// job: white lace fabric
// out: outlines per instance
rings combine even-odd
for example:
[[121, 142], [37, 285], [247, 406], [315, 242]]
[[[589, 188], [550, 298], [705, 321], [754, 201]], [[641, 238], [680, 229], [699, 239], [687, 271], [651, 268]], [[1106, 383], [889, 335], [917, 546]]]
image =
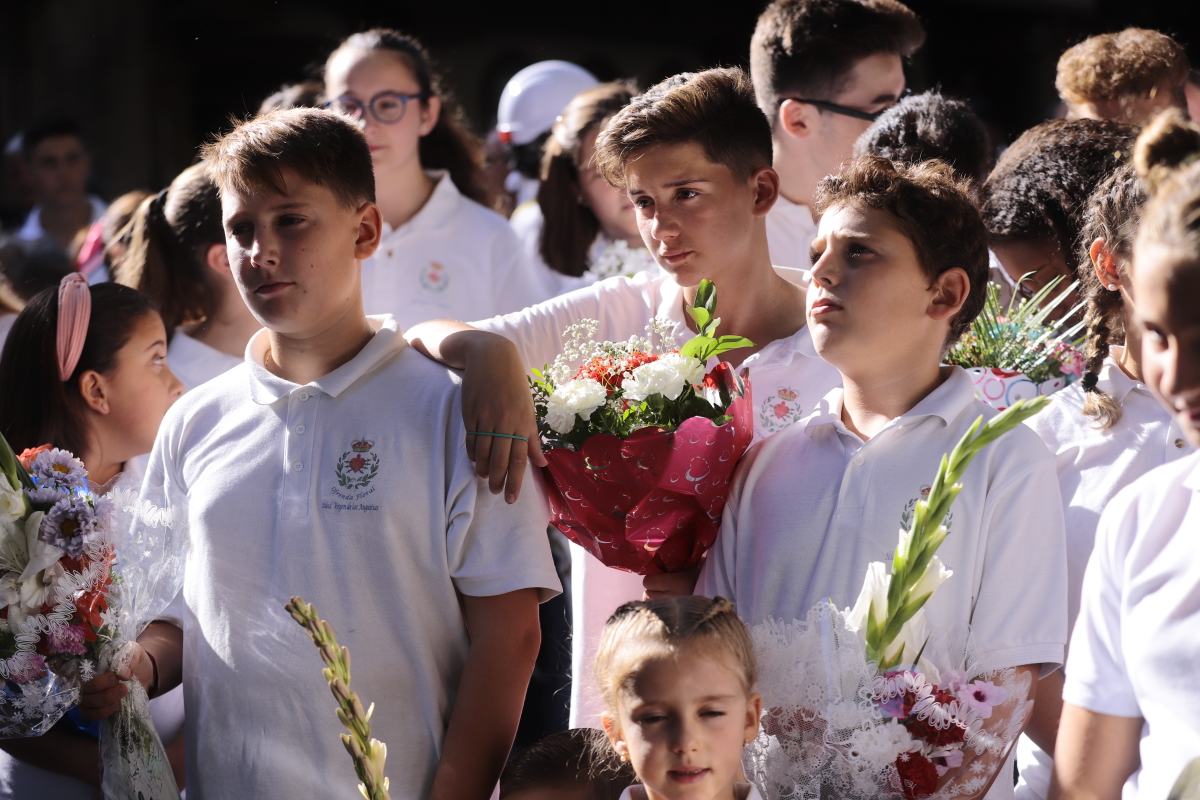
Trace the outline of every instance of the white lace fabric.
[[[931, 797], [940, 800], [974, 797], [984, 791], [1003, 764], [1032, 709], [1032, 676], [1013, 668], [972, 675], [969, 659], [960, 646], [958, 659], [936, 658], [948, 680], [952, 670], [982, 680], [1008, 698], [984, 710], [972, 704], [933, 693], [940, 675], [929, 658], [921, 658], [921, 672], [879, 674], [866, 658], [863, 637], [846, 626], [845, 613], [826, 602], [812, 609], [805, 619], [792, 622], [769, 621], [752, 628], [764, 706], [759, 737], [745, 750], [745, 772], [768, 800], [865, 800], [875, 798]], [[947, 761], [928, 790], [901, 775], [897, 761], [913, 751], [935, 761]], [[926, 737], [918, 737], [880, 707], [889, 702], [906, 702], [910, 724], [925, 726]], [[930, 744], [927, 737], [944, 732], [945, 745]]]

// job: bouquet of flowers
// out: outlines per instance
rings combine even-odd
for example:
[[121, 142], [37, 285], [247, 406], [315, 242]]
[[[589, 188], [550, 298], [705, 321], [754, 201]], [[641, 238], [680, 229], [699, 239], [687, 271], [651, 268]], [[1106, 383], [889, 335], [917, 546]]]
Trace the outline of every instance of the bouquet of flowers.
[[[136, 494], [122, 489], [102, 497], [91, 492], [83, 464], [66, 451], [44, 446], [16, 455], [0, 435], [0, 680], [0, 738], [43, 735], [78, 702], [80, 686], [100, 672], [118, 669], [142, 623], [166, 606], [178, 590], [183, 558], [178, 549], [162, 550], [171, 529], [165, 514], [139, 507]], [[146, 693], [135, 679], [119, 713], [101, 726], [101, 755], [105, 798], [179, 798], [178, 789], [149, 715]]]
[[[1063, 280], [1059, 276], [1027, 299], [1016, 295], [1004, 306], [999, 299], [999, 287], [993, 283], [988, 284], [984, 307], [971, 326], [946, 355], [946, 363], [965, 367], [973, 374], [978, 398], [1001, 411], [1019, 399], [1051, 394], [1082, 376], [1085, 362], [1078, 337], [1084, 326], [1082, 319], [1060, 331], [1050, 320], [1050, 315], [1070, 298], [1077, 284], [1072, 284], [1055, 295], [1056, 290]], [[1068, 320], [1076, 318], [1083, 307], [1082, 303], [1070, 309], [1063, 317]]]
[[547, 486], [554, 527], [607, 565], [642, 574], [677, 571], [696, 565], [714, 541], [734, 468], [753, 438], [753, 421], [748, 380], [722, 362], [708, 371], [708, 361], [725, 352], [753, 344], [739, 336], [717, 336], [716, 286], [702, 280], [689, 313], [700, 333], [678, 349], [668, 349], [674, 337], [662, 321], [652, 321], [646, 337], [634, 337], [624, 342], [595, 342], [596, 322], [587, 320], [570, 327], [564, 334], [564, 350], [546, 371], [534, 371], [530, 381], [541, 435], [549, 464]]
[[922, 607], [951, 574], [935, 553], [948, 534], [943, 521], [962, 486], [958, 483], [972, 459], [988, 444], [1044, 407], [1046, 397], [1031, 401], [1020, 401], [985, 425], [979, 419], [948, 457], [944, 456], [927, 498], [917, 502], [909, 529], [901, 531], [890, 569], [880, 562], [870, 563], [861, 593], [852, 609], [839, 609], [827, 601], [812, 609], [804, 620], [789, 622], [771, 620], [752, 629], [764, 702], [761, 733], [745, 754], [746, 772], [769, 799], [780, 800], [956, 798], [977, 794], [1001, 766], [1032, 708], [1030, 676], [1012, 669], [978, 673], [965, 649], [930, 636]]

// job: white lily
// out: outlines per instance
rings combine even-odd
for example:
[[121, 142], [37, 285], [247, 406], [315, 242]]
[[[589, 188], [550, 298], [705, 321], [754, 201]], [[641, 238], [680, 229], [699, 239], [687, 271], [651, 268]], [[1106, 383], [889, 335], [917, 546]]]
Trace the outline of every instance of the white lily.
[[14, 489], [6, 477], [0, 475], [0, 527], [7, 523], [15, 523], [25, 514], [25, 501], [22, 490], [18, 487]]
[[37, 612], [51, 599], [54, 584], [64, 571], [58, 563], [64, 553], [62, 549], [42, 541], [38, 535], [44, 512], [35, 512], [25, 520], [22, 533], [0, 541], [0, 562], [5, 572], [0, 581], [0, 608], [8, 608], [8, 620], [15, 629], [28, 616]]

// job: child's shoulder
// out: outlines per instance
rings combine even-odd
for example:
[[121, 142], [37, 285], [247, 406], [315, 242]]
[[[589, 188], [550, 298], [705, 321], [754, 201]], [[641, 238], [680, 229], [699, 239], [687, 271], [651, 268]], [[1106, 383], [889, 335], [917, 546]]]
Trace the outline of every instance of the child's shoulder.
[[460, 194], [454, 208], [454, 214], [458, 225], [462, 226], [462, 230], [470, 232], [469, 240], [477, 242], [481, 239], [495, 240], [516, 246], [520, 244], [520, 240], [507, 219], [495, 211], [470, 198]]

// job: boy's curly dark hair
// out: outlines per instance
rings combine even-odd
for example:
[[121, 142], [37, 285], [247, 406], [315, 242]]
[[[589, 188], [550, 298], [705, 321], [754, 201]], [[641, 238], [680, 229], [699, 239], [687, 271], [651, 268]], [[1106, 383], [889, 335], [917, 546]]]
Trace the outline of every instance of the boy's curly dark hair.
[[982, 216], [990, 241], [1054, 241], [1066, 265], [1075, 265], [1085, 206], [1097, 186], [1119, 166], [1128, 160], [1137, 132], [1133, 126], [1110, 121], [1079, 119], [1046, 121], [1026, 131], [1002, 155], [983, 186]]
[[849, 204], [885, 211], [894, 217], [915, 248], [921, 267], [931, 280], [954, 267], [966, 270], [970, 285], [969, 295], [961, 310], [952, 320], [947, 344], [953, 343], [969, 326], [982, 309], [985, 301], [989, 262], [985, 231], [967, 183], [956, 176], [950, 166], [941, 161], [928, 161], [914, 165], [898, 164], [882, 157], [869, 155], [855, 158], [837, 175], [825, 177], [818, 187], [814, 210], [820, 215], [834, 205]]
[[914, 164], [933, 159], [944, 161], [961, 177], [977, 185], [985, 179], [994, 162], [988, 129], [967, 102], [930, 91], [904, 98], [896, 105], [884, 112], [857, 140], [854, 151], [855, 155], [877, 155], [898, 162]]

